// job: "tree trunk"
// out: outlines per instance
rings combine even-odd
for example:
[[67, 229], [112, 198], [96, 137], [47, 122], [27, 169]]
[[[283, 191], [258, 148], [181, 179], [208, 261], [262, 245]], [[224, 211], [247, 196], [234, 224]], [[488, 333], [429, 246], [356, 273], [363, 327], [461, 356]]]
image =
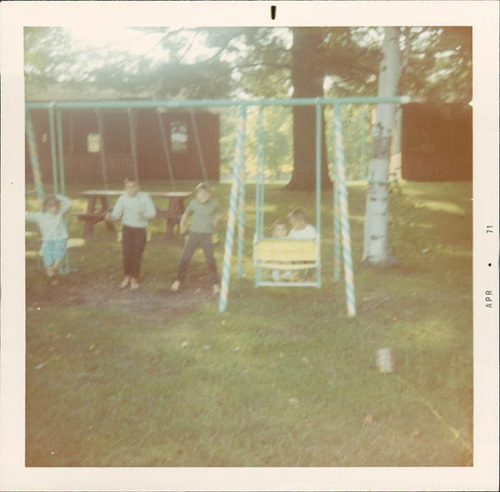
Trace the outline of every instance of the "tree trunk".
[[[372, 264], [393, 264], [395, 260], [389, 251], [388, 238], [388, 182], [391, 154], [391, 142], [395, 108], [394, 104], [379, 104], [377, 108], [376, 119], [372, 135], [372, 149], [368, 177], [369, 181], [366, 204], [366, 211], [364, 229], [364, 238], [363, 261]], [[386, 27], [383, 48], [383, 58], [380, 65], [378, 88], [378, 97], [397, 95], [400, 74], [399, 27]]]
[[[317, 51], [322, 41], [322, 36], [317, 30], [300, 27], [302, 28], [292, 28], [293, 38], [293, 44], [291, 49], [292, 59], [292, 72], [291, 79], [294, 90], [293, 98], [314, 98], [323, 96], [323, 74], [320, 68], [321, 64], [317, 62]], [[294, 166], [291, 180], [286, 189], [300, 191], [314, 191], [316, 182], [315, 173], [316, 154], [315, 150], [316, 140], [316, 122], [315, 107], [307, 106], [293, 106], [293, 138]], [[332, 183], [328, 174], [328, 166], [326, 156], [325, 127], [323, 119], [322, 130], [322, 140], [321, 179], [322, 189], [332, 189]]]

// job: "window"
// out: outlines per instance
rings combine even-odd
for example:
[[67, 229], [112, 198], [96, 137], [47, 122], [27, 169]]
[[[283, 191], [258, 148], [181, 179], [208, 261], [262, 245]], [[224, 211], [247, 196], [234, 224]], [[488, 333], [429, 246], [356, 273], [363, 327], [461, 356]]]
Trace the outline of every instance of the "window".
[[172, 152], [182, 153], [183, 152], [187, 152], [188, 148], [188, 139], [187, 126], [185, 122], [179, 121], [174, 121], [170, 123], [170, 145]]
[[101, 138], [99, 133], [89, 133], [87, 136], [87, 152], [92, 153], [96, 153], [100, 152], [101, 148]]

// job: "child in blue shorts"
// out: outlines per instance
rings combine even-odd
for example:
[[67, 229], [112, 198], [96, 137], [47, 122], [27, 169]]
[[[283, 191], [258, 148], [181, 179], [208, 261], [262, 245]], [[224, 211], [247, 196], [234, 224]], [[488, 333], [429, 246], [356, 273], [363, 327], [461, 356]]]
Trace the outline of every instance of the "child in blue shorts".
[[42, 210], [34, 213], [26, 212], [25, 218], [27, 222], [32, 222], [38, 224], [42, 238], [42, 244], [43, 262], [48, 277], [51, 278], [58, 273], [60, 267], [66, 251], [66, 246], [68, 235], [64, 215], [69, 209], [71, 205], [71, 201], [66, 197], [62, 195], [47, 196], [44, 201], [42, 206]]

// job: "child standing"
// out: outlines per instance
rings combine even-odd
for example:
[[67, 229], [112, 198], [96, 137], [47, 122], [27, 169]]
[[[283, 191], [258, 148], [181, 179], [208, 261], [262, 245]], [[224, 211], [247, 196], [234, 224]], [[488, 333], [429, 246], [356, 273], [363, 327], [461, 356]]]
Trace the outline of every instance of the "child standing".
[[187, 219], [192, 215], [192, 222], [189, 230], [189, 234], [179, 266], [176, 278], [171, 287], [172, 291], [177, 292], [185, 278], [190, 261], [197, 247], [200, 245], [204, 252], [208, 271], [214, 294], [219, 292], [217, 269], [213, 253], [212, 236], [218, 223], [222, 218], [219, 207], [218, 202], [212, 198], [212, 192], [208, 185], [204, 183], [200, 183], [196, 188], [196, 192], [195, 199], [190, 202], [182, 217], [180, 225], [180, 232], [185, 234]]
[[41, 211], [32, 213], [26, 212], [26, 221], [36, 223], [39, 227], [42, 238], [42, 243], [43, 263], [48, 277], [51, 278], [58, 273], [62, 261], [66, 251], [66, 245], [68, 236], [64, 216], [71, 206], [71, 201], [66, 197], [62, 195], [47, 196], [43, 202]]
[[136, 181], [125, 180], [125, 193], [118, 198], [111, 213], [106, 214], [106, 220], [116, 221], [121, 219], [123, 225], [122, 234], [123, 264], [123, 268], [125, 276], [119, 287], [123, 289], [129, 286], [133, 291], [139, 287], [139, 282], [138, 282], [143, 253], [146, 245], [147, 238], [146, 229], [148, 220], [154, 218], [156, 214], [156, 210], [152, 200], [147, 193], [139, 191], [139, 186]]

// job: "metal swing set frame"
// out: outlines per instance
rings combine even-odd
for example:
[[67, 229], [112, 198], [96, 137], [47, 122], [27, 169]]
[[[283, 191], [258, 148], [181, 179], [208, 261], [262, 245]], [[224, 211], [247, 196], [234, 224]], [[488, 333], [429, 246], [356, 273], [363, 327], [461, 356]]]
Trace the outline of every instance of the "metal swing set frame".
[[[268, 285], [280, 286], [275, 282], [263, 283], [261, 274], [263, 268], [290, 269], [308, 268], [316, 270], [316, 280], [312, 282], [298, 282], [296, 286], [321, 288], [321, 263], [320, 250], [321, 228], [321, 163], [322, 109], [331, 106], [335, 117], [333, 127], [335, 154], [333, 169], [334, 192], [333, 197], [333, 232], [334, 236], [333, 267], [333, 281], [339, 281], [343, 269], [348, 316], [356, 316], [356, 305], [352, 259], [341, 110], [342, 105], [356, 104], [363, 105], [393, 104], [398, 106], [409, 101], [406, 96], [389, 97], [302, 98], [292, 99], [235, 100], [137, 101], [119, 101], [26, 103], [26, 131], [36, 189], [39, 198], [44, 197], [33, 127], [29, 113], [29, 109], [47, 109], [49, 113], [51, 150], [54, 185], [54, 193], [58, 192], [59, 186], [64, 194], [64, 170], [61, 115], [61, 109], [95, 109], [100, 133], [104, 130], [98, 109], [124, 109], [128, 111], [131, 136], [131, 150], [136, 178], [138, 174], [132, 115], [133, 108], [152, 108], [157, 110], [165, 157], [172, 186], [175, 186], [170, 159], [160, 112], [170, 108], [189, 108], [196, 133], [193, 108], [239, 107], [239, 116], [228, 213], [221, 278], [221, 290], [219, 300], [219, 312], [224, 313], [227, 309], [234, 237], [237, 230], [237, 272], [239, 277], [243, 276], [243, 262], [245, 219], [245, 159], [244, 146], [247, 108], [259, 107], [258, 142], [258, 178], [256, 186], [256, 211], [254, 245], [254, 266], [256, 270], [256, 287]], [[316, 221], [317, 239], [306, 241], [266, 238], [263, 233], [264, 215], [263, 211], [265, 178], [264, 173], [265, 162], [262, 129], [262, 110], [268, 106], [313, 106], [316, 112], [315, 125]], [[104, 145], [100, 145], [103, 179], [106, 186], [107, 180]], [[195, 134], [198, 153], [202, 147], [199, 137]], [[286, 287], [294, 284], [287, 282]], [[204, 167], [200, 157], [200, 166]], [[59, 160], [59, 172], [57, 166]]]
[[[177, 103], [171, 105], [169, 101], [159, 101], [155, 105], [134, 101], [119, 101], [72, 102], [71, 101], [46, 103], [42, 102], [25, 103], [25, 128], [31, 165], [35, 188], [26, 194], [36, 193], [38, 200], [43, 203], [45, 193], [36, 141], [36, 136], [30, 110], [44, 110], [48, 111], [53, 187], [53, 194], [65, 194], [65, 185], [63, 135], [61, 111], [68, 109], [94, 110], [100, 139], [99, 153], [103, 184], [104, 189], [108, 189], [108, 176], [106, 159], [104, 121], [101, 109], [126, 109], [129, 129], [130, 149], [134, 179], [139, 182], [139, 177], [135, 123], [133, 109], [150, 108], [155, 108], [162, 142], [162, 147], [166, 163], [170, 185], [175, 192], [176, 186], [170, 154], [170, 150], [166, 138], [166, 132], [161, 110], [167, 107], [178, 107]], [[207, 173], [196, 118], [192, 106], [189, 106], [190, 119], [195, 141], [203, 181], [207, 181]], [[77, 238], [69, 238], [68, 243], [68, 248], [84, 245], [84, 240]], [[63, 266], [59, 272], [63, 274], [70, 272], [69, 258], [66, 252]], [[30, 252], [28, 256], [38, 256], [38, 252]]]
[[[346, 178], [341, 106], [351, 104], [368, 105], [389, 104], [400, 105], [409, 101], [407, 97], [390, 97], [307, 98], [249, 101], [231, 101], [229, 105], [239, 106], [239, 119], [233, 168], [221, 279], [221, 289], [219, 301], [219, 312], [223, 314], [227, 309], [234, 238], [237, 230], [237, 277], [243, 277], [243, 259], [245, 219], [245, 161], [244, 146], [247, 108], [253, 106], [259, 107], [257, 147], [258, 176], [256, 186], [256, 201], [255, 232], [253, 244], [253, 262], [255, 270], [255, 287], [265, 286], [285, 287], [321, 287], [321, 173], [322, 109], [331, 105], [334, 114], [333, 131], [335, 154], [333, 165], [334, 192], [333, 197], [333, 229], [334, 239], [333, 278], [334, 282], [339, 281], [343, 269], [346, 300], [347, 314], [350, 318], [356, 315], [356, 305], [349, 221], [347, 184]], [[317, 235], [315, 239], [307, 240], [276, 239], [264, 236], [264, 206], [265, 162], [262, 129], [262, 111], [265, 106], [315, 106], [315, 184], [315, 206]], [[316, 281], [286, 282], [263, 281], [262, 276], [262, 269], [291, 270], [316, 270]]]

